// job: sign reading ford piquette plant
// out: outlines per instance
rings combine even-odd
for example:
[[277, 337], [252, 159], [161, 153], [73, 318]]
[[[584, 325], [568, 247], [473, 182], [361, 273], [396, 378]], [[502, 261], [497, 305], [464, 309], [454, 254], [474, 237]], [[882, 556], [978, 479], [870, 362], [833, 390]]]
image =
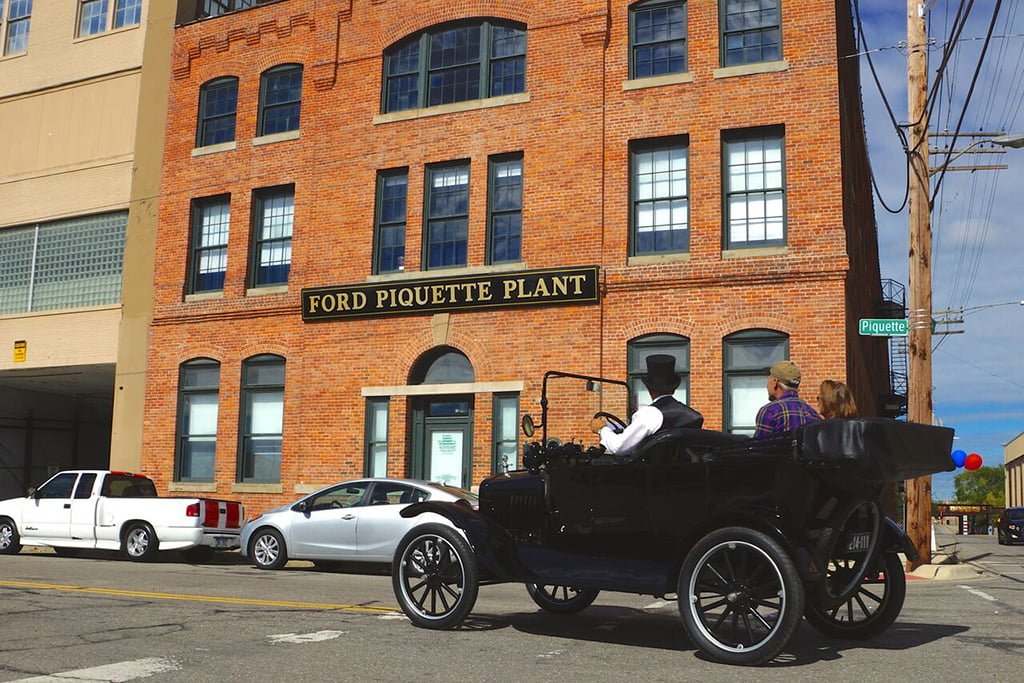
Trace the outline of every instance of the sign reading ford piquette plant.
[[598, 285], [599, 266], [588, 266], [575, 268], [553, 268], [495, 274], [474, 275], [307, 288], [302, 290], [302, 317], [305, 322], [350, 317], [442, 312], [532, 305], [597, 302], [599, 298]]

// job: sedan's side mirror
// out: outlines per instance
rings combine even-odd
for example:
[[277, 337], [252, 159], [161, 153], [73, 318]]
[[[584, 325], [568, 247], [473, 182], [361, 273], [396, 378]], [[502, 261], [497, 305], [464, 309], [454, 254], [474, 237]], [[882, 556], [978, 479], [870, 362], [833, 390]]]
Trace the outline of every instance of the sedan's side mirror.
[[34, 487], [30, 487], [27, 491], [27, 497], [32, 498], [37, 498], [37, 494], [38, 492], [36, 488]]
[[295, 511], [305, 513], [308, 508], [308, 504], [306, 500], [302, 500], [295, 504], [292, 509]]

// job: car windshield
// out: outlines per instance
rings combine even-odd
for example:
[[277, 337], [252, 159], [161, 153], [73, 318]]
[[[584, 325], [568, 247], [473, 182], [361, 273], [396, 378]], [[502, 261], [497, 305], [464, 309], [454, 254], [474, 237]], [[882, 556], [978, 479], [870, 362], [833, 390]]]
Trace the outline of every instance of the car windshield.
[[440, 489], [458, 498], [466, 500], [470, 502], [478, 502], [478, 496], [471, 491], [446, 484], [436, 483], [435, 486]]
[[1024, 521], [1024, 508], [1018, 508], [1016, 509], [1011, 509], [1007, 510], [1007, 515], [1008, 519], [1015, 522], [1019, 522]]

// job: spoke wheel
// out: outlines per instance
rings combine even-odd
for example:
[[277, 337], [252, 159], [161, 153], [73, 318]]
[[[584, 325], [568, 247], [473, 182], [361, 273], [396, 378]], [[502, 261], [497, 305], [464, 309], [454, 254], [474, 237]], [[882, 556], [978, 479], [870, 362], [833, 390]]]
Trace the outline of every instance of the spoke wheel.
[[267, 528], [257, 531], [250, 543], [250, 555], [256, 567], [262, 569], [273, 570], [282, 568], [288, 560], [285, 544], [282, 536], [274, 529]]
[[394, 591], [402, 610], [416, 626], [432, 629], [448, 629], [459, 625], [472, 609], [478, 595], [478, 571], [473, 550], [459, 532], [449, 527], [437, 524], [426, 524], [411, 530], [402, 540], [396, 550], [392, 574]]
[[586, 589], [563, 586], [555, 586], [536, 584], [526, 584], [529, 595], [538, 606], [549, 612], [561, 614], [570, 614], [580, 612], [594, 602], [600, 591], [593, 589]]
[[10, 519], [4, 518], [0, 520], [0, 554], [17, 554], [21, 549], [20, 538], [16, 527]]
[[[882, 532], [883, 516], [875, 503], [870, 501], [862, 503], [851, 509], [843, 523], [841, 533], [836, 536], [836, 545], [831, 550], [825, 582], [821, 582], [817, 601], [824, 606], [834, 606], [843, 604], [852, 597], [875, 566], [880, 550]], [[850, 551], [846, 544], [857, 534], [869, 534], [870, 539], [868, 547]]]
[[135, 561], [149, 561], [155, 558], [158, 548], [158, 541], [152, 527], [144, 523], [131, 525], [124, 534], [123, 549], [129, 559]]
[[683, 564], [678, 584], [679, 608], [689, 637], [697, 647], [714, 660], [730, 664], [755, 665], [770, 661], [784, 648], [798, 627], [804, 608], [804, 590], [798, 573], [791, 559], [778, 543], [764, 533], [749, 528], [733, 527], [714, 531], [703, 538], [691, 550]]
[[895, 621], [902, 609], [906, 592], [906, 581], [903, 565], [896, 553], [884, 553], [876, 563], [876, 569], [867, 573], [857, 591], [844, 602], [830, 609], [824, 608], [814, 600], [808, 600], [805, 615], [809, 623], [822, 633], [830, 637], [854, 639], [868, 639], [882, 633]]

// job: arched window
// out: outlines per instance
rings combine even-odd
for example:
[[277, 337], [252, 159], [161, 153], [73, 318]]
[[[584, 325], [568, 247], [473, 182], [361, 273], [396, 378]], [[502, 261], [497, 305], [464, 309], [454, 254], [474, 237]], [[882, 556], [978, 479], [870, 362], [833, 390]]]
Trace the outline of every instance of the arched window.
[[741, 434], [754, 434], [757, 412], [768, 400], [766, 385], [770, 367], [775, 363], [789, 357], [789, 336], [783, 333], [762, 329], [742, 330], [725, 338], [723, 351], [724, 431]]
[[476, 381], [473, 367], [468, 358], [461, 352], [451, 347], [441, 346], [433, 349], [422, 355], [414, 365], [410, 375], [410, 384], [434, 384], [467, 383]]
[[396, 44], [384, 53], [384, 88], [382, 108], [385, 113], [524, 92], [526, 60], [526, 29], [524, 25], [494, 20], [477, 20], [433, 28], [414, 35]]
[[175, 482], [214, 482], [214, 465], [218, 419], [220, 362], [205, 358], [198, 358], [182, 363], [179, 369], [177, 433], [175, 460]]
[[641, 78], [687, 72], [687, 3], [683, 0], [645, 0], [632, 5], [629, 10], [630, 30], [630, 78]]
[[265, 354], [252, 357], [244, 361], [242, 367], [240, 430], [239, 481], [249, 483], [279, 483], [282, 447], [283, 419], [283, 400], [285, 376], [285, 359], [276, 355]]
[[676, 358], [675, 370], [681, 376], [681, 383], [674, 393], [675, 398], [685, 404], [689, 400], [689, 340], [683, 336], [672, 334], [650, 334], [630, 340], [627, 346], [627, 372], [630, 389], [631, 414], [637, 407], [651, 403], [651, 397], [641, 379], [646, 372], [646, 357], [656, 354], [667, 354]]
[[235, 137], [235, 127], [237, 107], [238, 79], [234, 77], [222, 77], [210, 81], [201, 86], [200, 91], [196, 147], [201, 147], [234, 141]]
[[258, 136], [280, 133], [299, 129], [302, 93], [303, 67], [299, 64], [287, 64], [274, 67], [264, 72], [261, 77], [260, 102], [257, 129]]

